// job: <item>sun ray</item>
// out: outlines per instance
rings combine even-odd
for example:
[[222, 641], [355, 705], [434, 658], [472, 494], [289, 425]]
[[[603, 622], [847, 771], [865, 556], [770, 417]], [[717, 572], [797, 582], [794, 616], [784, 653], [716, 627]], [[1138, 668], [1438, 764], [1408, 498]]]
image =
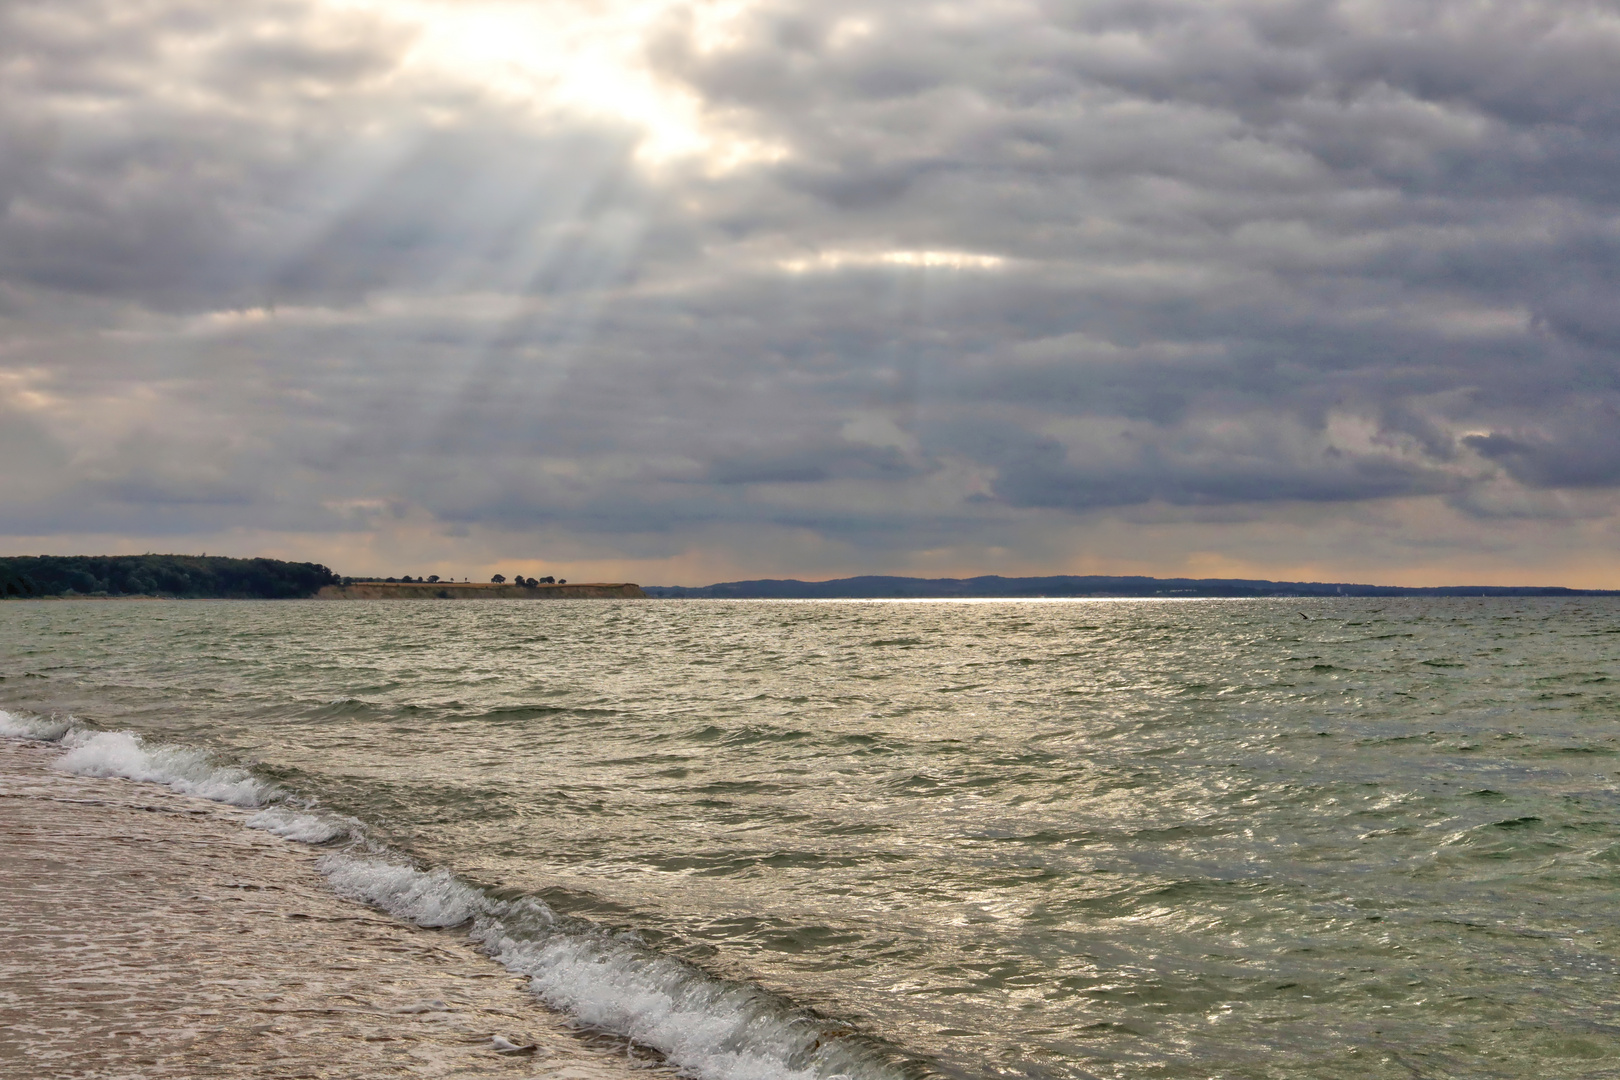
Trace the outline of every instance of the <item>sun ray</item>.
[[540, 114], [568, 114], [626, 123], [640, 132], [636, 160], [648, 168], [695, 159], [711, 172], [722, 172], [753, 161], [779, 158], [782, 149], [724, 128], [706, 113], [696, 93], [659, 77], [647, 58], [650, 37], [673, 18], [682, 19], [696, 49], [716, 48], [730, 38], [729, 28], [751, 8], [752, 0], [644, 0], [606, 5], [570, 0], [518, 4], [504, 0], [327, 0], [329, 5], [397, 22], [415, 31], [414, 44], [404, 58], [404, 70], [417, 75], [472, 83], [485, 93], [518, 102]]

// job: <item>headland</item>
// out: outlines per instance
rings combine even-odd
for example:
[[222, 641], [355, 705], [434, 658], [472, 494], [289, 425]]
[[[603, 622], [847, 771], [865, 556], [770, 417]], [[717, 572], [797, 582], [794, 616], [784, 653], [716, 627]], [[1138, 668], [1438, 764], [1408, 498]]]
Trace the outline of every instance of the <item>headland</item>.
[[419, 599], [624, 599], [645, 598], [646, 594], [639, 585], [628, 583], [583, 583], [526, 585], [462, 582], [388, 582], [367, 581], [323, 586], [316, 594], [316, 599], [337, 600]]
[[243, 559], [202, 555], [149, 554], [104, 556], [17, 556], [0, 558], [0, 600], [245, 599], [461, 599], [623, 599], [647, 596], [636, 583], [557, 583], [529, 578], [535, 584], [454, 582], [419, 578], [402, 580], [344, 577], [323, 565], [262, 558]]

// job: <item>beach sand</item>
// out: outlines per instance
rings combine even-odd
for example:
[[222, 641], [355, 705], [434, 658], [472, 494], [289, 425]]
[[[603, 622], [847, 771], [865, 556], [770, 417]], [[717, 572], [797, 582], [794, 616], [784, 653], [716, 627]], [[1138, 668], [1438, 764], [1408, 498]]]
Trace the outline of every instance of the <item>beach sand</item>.
[[[627, 1060], [625, 1044], [576, 1032], [529, 995], [524, 982], [481, 955], [460, 930], [423, 930], [334, 895], [316, 869], [313, 850], [243, 826], [244, 811], [174, 793], [161, 785], [66, 775], [49, 768], [57, 749], [0, 738], [0, 1078], [239, 1077], [557, 1077], [566, 1080], [626, 1080], [652, 1063]], [[513, 1055], [494, 1052], [495, 1035], [536, 1051]]]

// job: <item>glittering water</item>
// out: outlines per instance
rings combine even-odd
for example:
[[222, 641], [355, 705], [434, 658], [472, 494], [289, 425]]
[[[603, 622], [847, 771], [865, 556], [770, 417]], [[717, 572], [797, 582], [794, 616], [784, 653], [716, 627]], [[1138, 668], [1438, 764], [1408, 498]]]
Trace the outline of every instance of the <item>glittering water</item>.
[[1620, 603], [1610, 600], [1377, 600], [1326, 601], [690, 602], [9, 603], [0, 606], [0, 706], [17, 714], [66, 715], [211, 752], [364, 823], [368, 835], [509, 905], [532, 898], [570, 925], [616, 932], [643, 957], [669, 957], [823, 1016], [816, 1044], [843, 1037], [867, 1049], [838, 1066], [848, 1071], [1054, 1077], [1590, 1077], [1615, 1075], [1620, 1043]]

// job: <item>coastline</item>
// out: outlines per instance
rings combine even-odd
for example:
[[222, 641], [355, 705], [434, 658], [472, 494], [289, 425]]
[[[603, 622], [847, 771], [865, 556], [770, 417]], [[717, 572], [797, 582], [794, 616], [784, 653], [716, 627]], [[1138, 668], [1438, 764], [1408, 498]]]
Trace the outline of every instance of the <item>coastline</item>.
[[[335, 585], [323, 586], [314, 596], [282, 599], [355, 600], [506, 599], [645, 599], [649, 596], [640, 586], [632, 583], [593, 583], [527, 586], [443, 582], [423, 583], [362, 582], [347, 586]], [[238, 597], [182, 597], [148, 594], [94, 595], [52, 595], [35, 596], [0, 596], [0, 602], [129, 601], [179, 601], [258, 600], [266, 598]]]
[[[572, 1080], [624, 1080], [650, 1063], [627, 1060], [623, 1042], [584, 1035], [534, 999], [523, 980], [482, 955], [461, 930], [425, 930], [336, 895], [316, 870], [316, 850], [243, 826], [247, 811], [174, 792], [159, 784], [66, 775], [49, 767], [57, 748], [0, 738], [0, 893], [0, 1029], [0, 1077], [446, 1077], [547, 1075]], [[497, 1053], [495, 1036], [531, 1051]]]
[[541, 584], [534, 586], [484, 583], [424, 582], [359, 582], [349, 585], [329, 585], [321, 588], [314, 598], [323, 600], [430, 599], [640, 599], [647, 595], [637, 584], [628, 583]]

